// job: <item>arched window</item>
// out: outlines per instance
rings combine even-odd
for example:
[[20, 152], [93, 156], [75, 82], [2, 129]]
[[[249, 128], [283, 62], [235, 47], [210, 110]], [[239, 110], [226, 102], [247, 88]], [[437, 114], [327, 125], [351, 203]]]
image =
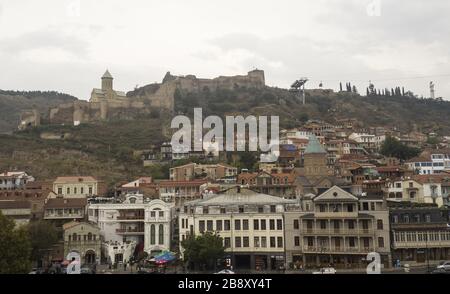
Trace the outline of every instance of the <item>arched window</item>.
[[163, 224], [160, 224], [159, 227], [159, 243], [160, 245], [164, 244], [164, 228]]
[[77, 241], [78, 240], [77, 235], [76, 233], [73, 233], [72, 237], [73, 241]]
[[150, 234], [150, 244], [153, 245], [155, 244], [155, 236], [156, 238], [155, 225], [153, 224], [151, 225]]
[[92, 233], [89, 232], [87, 236], [88, 236], [88, 241], [92, 241]]

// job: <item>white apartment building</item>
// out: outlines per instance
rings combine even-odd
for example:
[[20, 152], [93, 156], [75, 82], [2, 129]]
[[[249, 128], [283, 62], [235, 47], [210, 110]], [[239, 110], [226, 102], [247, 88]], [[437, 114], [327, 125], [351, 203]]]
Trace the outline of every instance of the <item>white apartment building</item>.
[[415, 171], [416, 174], [424, 175], [431, 174], [439, 173], [445, 171], [450, 171], [450, 151], [444, 151], [434, 150], [430, 156], [422, 157], [417, 157], [410, 160], [406, 163], [407, 167], [411, 170]]
[[8, 172], [0, 173], [0, 190], [8, 190], [23, 189], [28, 182], [32, 182], [36, 179], [33, 177], [29, 175], [25, 172], [20, 171], [18, 172]]
[[359, 144], [369, 152], [374, 152], [376, 149], [376, 140], [375, 135], [373, 135], [365, 133], [352, 133], [348, 138], [355, 141]]
[[127, 194], [123, 203], [112, 203], [90, 204], [88, 208], [88, 218], [90, 222], [98, 223], [104, 243], [103, 245], [104, 251], [112, 263], [119, 261], [127, 261], [135, 251], [129, 247], [138, 246], [142, 246], [146, 252], [150, 254], [154, 251], [170, 250], [171, 213], [171, 206], [160, 200], [154, 200], [144, 199], [143, 194]]
[[[180, 242], [191, 236], [197, 236], [205, 232], [214, 232], [222, 236], [227, 255], [226, 257], [235, 269], [275, 269], [285, 265], [284, 253], [285, 249], [284, 230], [284, 214], [287, 206], [296, 205], [298, 201], [256, 193], [247, 189], [236, 187], [219, 194], [202, 199], [185, 203], [180, 213], [179, 220], [179, 228]], [[183, 250], [180, 243], [181, 252]]]

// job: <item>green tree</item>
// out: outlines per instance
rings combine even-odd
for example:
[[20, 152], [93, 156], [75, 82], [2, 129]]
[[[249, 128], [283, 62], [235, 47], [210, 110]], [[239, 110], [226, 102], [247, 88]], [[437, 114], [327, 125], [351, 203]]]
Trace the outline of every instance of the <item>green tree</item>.
[[56, 228], [53, 224], [43, 221], [39, 221], [28, 224], [27, 229], [31, 243], [32, 251], [31, 257], [33, 261], [38, 261], [46, 256], [46, 250], [50, 249], [58, 240], [58, 232]]
[[219, 235], [208, 232], [204, 234], [196, 237], [191, 236], [180, 243], [184, 250], [184, 260], [188, 263], [195, 268], [208, 269], [214, 269], [216, 264], [216, 260], [223, 258], [225, 250], [225, 248], [223, 245], [223, 239]]
[[241, 169], [244, 168], [249, 170], [253, 170], [257, 162], [257, 159], [254, 153], [252, 152], [244, 152], [240, 153], [240, 160], [239, 164]]
[[25, 227], [15, 228], [15, 221], [3, 215], [0, 210], [0, 274], [20, 274], [27, 273], [31, 267], [30, 259], [31, 251], [31, 243]]
[[420, 150], [416, 148], [409, 147], [402, 143], [397, 140], [396, 138], [392, 137], [387, 137], [382, 146], [380, 152], [382, 155], [390, 157], [394, 157], [398, 158], [402, 160], [406, 160], [416, 156], [420, 153]]

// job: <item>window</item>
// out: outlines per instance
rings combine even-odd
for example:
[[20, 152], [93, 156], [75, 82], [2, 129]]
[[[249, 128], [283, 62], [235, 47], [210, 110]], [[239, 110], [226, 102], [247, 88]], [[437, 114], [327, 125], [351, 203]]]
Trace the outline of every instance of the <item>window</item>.
[[203, 214], [209, 214], [209, 207], [208, 206], [204, 206], [203, 209]]
[[264, 207], [262, 206], [258, 206], [258, 213], [263, 213], [264, 211]]
[[392, 222], [394, 223], [398, 223], [398, 215], [394, 215], [392, 218]]
[[89, 187], [89, 195], [92, 195], [93, 193], [93, 188], [91, 187]]
[[261, 247], [263, 248], [267, 248], [267, 238], [265, 237], [261, 237]]
[[371, 209], [373, 212], [375, 209], [375, 203], [373, 202], [370, 203]]
[[156, 216], [156, 212], [155, 211], [151, 211], [150, 214], [151, 218], [155, 218]]
[[207, 223], [207, 231], [213, 231], [213, 222], [212, 220], [208, 220]]
[[239, 206], [239, 213], [244, 213], [244, 206]]
[[351, 230], [355, 229], [355, 221], [351, 220], [348, 222], [348, 228]]
[[299, 247], [300, 245], [300, 237], [299, 236], [295, 236], [294, 239], [294, 246]]
[[270, 246], [271, 248], [275, 248], [276, 246], [276, 238], [274, 237], [270, 237]]
[[283, 228], [282, 221], [283, 220], [279, 219], [277, 221], [277, 230], [282, 230]]
[[159, 211], [159, 217], [162, 218], [164, 217], [164, 211]]
[[323, 231], [324, 230], [327, 228], [327, 221], [325, 220], [320, 220], [320, 227]]
[[226, 209], [224, 208], [220, 208], [220, 212], [221, 214], [225, 214], [226, 213]]
[[308, 236], [307, 241], [309, 247], [313, 247], [314, 245], [314, 238], [313, 237], [309, 237]]
[[235, 230], [241, 230], [241, 220], [235, 220], [234, 227]]
[[164, 244], [164, 228], [163, 224], [160, 224], [159, 227], [159, 243], [160, 245]]
[[68, 187], [66, 191], [67, 194], [70, 194], [70, 187]]
[[58, 194], [61, 195], [62, 195], [63, 191], [62, 193], [63, 189], [60, 187], [58, 187]]
[[294, 221], [293, 225], [294, 229], [299, 229], [299, 220], [294, 220]]
[[380, 248], [384, 248], [384, 238], [383, 237], [379, 237], [378, 240], [378, 247]]
[[259, 230], [259, 220], [257, 219], [256, 218], [253, 222], [253, 229], [255, 230]]
[[155, 225], [153, 224], [151, 225], [150, 234], [150, 244], [154, 245], [156, 242], [156, 232]]
[[244, 248], [248, 248], [249, 246], [249, 237], [243, 237], [243, 246]]
[[326, 210], [326, 206], [324, 204], [320, 204], [319, 207], [319, 211], [321, 212], [325, 212]]
[[230, 229], [231, 225], [230, 220], [225, 220], [224, 223], [224, 230], [226, 231], [230, 231]]
[[275, 220], [271, 219], [270, 221], [269, 219], [269, 229], [271, 230], [275, 230]]
[[261, 221], [261, 230], [266, 230], [266, 220], [264, 219], [262, 220]]
[[405, 223], [409, 223], [409, 215], [407, 214], [406, 213], [403, 217], [404, 224]]
[[254, 237], [254, 246], [255, 248], [259, 248], [260, 246], [260, 238], [258, 237]]
[[271, 213], [275, 213], [276, 211], [276, 206], [275, 205], [271, 205], [270, 207], [270, 211]]
[[377, 229], [379, 230], [383, 230], [383, 220], [379, 220], [381, 219], [377, 220]]
[[226, 248], [230, 248], [231, 246], [231, 241], [230, 237], [225, 237], [224, 240], [224, 247]]
[[354, 211], [354, 207], [353, 204], [347, 204], [347, 212], [353, 212]]
[[355, 247], [355, 238], [354, 237], [350, 237], [349, 240], [349, 247]]
[[241, 237], [235, 237], [235, 247], [238, 248], [242, 247], [241, 241]]
[[77, 188], [75, 186], [74, 190], [74, 194], [77, 194]]
[[244, 221], [243, 219], [242, 227], [243, 225], [243, 230], [249, 230], [249, 222], [246, 218]]
[[216, 231], [222, 231], [223, 227], [222, 226], [222, 220], [216, 220]]
[[425, 222], [430, 223], [431, 221], [431, 215], [430, 214], [426, 214], [425, 217]]
[[365, 203], [362, 203], [362, 210], [368, 211], [369, 210], [369, 206], [367, 202], [363, 202]]
[[203, 233], [205, 230], [205, 222], [204, 220], [200, 220], [199, 223], [199, 229], [200, 233]]
[[81, 187], [80, 190], [81, 190], [81, 194], [84, 194], [84, 187]]
[[283, 238], [281, 237], [277, 237], [277, 246], [278, 248], [282, 248], [283, 246]]

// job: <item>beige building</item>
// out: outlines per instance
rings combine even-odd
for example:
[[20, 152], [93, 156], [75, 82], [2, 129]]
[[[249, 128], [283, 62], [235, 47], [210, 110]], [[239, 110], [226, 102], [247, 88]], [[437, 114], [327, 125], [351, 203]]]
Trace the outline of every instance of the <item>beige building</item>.
[[228, 177], [236, 177], [238, 172], [237, 168], [224, 164], [203, 164], [192, 163], [177, 167], [175, 167], [170, 169], [170, 179], [173, 181], [187, 181], [202, 178], [204, 178], [215, 181], [216, 180]]
[[305, 197], [302, 202], [302, 211], [288, 211], [285, 216], [286, 256], [288, 264], [292, 264], [309, 268], [314, 268], [331, 265], [337, 268], [365, 268], [367, 264], [362, 261], [366, 260], [368, 252], [378, 252], [385, 267], [390, 266], [390, 258], [389, 213], [383, 199], [365, 197], [359, 198], [336, 186], [317, 196]]
[[64, 237], [64, 258], [71, 252], [76, 252], [80, 254], [82, 264], [100, 264], [101, 254], [101, 246], [100, 229], [95, 225], [89, 223], [83, 222], [79, 222], [73, 221], [63, 225]]
[[91, 94], [90, 102], [97, 102], [108, 101], [112, 102], [116, 101], [119, 102], [123, 102], [129, 100], [127, 97], [125, 92], [117, 91], [113, 90], [113, 78], [107, 69], [102, 78], [102, 82], [101, 89], [94, 88]]
[[179, 218], [179, 226], [180, 242], [191, 236], [197, 236], [205, 232], [216, 232], [222, 237], [228, 258], [233, 268], [240, 269], [273, 270], [285, 265], [284, 214], [288, 206], [295, 206], [297, 201], [257, 193], [247, 189], [235, 187], [220, 194], [203, 199], [186, 203], [182, 209]]
[[102, 196], [105, 192], [105, 187], [102, 182], [90, 176], [80, 176], [78, 177], [74, 176], [72, 177], [58, 177], [53, 183], [53, 191], [59, 196], [66, 198], [85, 198], [93, 196]]
[[13, 219], [15, 222], [16, 226], [20, 226], [26, 224], [30, 221], [31, 215], [31, 206], [30, 202], [26, 201], [11, 201], [5, 200], [0, 202], [0, 211], [3, 215]]

